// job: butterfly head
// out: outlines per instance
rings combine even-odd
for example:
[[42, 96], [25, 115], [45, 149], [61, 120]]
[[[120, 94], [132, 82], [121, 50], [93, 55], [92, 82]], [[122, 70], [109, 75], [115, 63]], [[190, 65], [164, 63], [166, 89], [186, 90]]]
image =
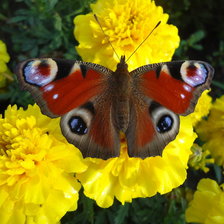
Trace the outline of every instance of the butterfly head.
[[128, 66], [125, 59], [125, 58], [124, 54], [122, 57], [121, 55], [120, 61], [117, 65], [117, 71], [127, 71], [128, 70]]

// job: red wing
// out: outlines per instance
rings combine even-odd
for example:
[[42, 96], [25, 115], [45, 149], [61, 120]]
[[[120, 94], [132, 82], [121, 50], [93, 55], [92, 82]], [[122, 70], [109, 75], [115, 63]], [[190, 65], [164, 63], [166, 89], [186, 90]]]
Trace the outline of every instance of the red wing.
[[41, 108], [43, 113], [47, 114], [48, 116], [55, 117], [60, 116], [85, 103], [93, 97], [102, 93], [107, 86], [107, 79], [111, 72], [110, 70], [102, 66], [84, 62], [45, 58], [41, 59], [31, 59], [20, 64], [18, 71], [18, 76], [23, 88], [29, 90]]
[[134, 80], [134, 84], [141, 90], [144, 95], [152, 99], [158, 103], [169, 109], [177, 114], [186, 115], [192, 112], [202, 91], [209, 88], [211, 81], [214, 72], [212, 67], [208, 64], [204, 62], [198, 61], [180, 61], [178, 62], [172, 62], [157, 64], [149, 65], [141, 67], [135, 70], [130, 73]]

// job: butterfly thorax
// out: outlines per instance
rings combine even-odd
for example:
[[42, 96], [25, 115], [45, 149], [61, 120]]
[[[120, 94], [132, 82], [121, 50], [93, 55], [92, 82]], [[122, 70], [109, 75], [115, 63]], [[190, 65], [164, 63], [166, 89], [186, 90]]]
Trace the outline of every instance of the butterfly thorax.
[[129, 110], [130, 106], [129, 105], [131, 90], [131, 82], [132, 80], [130, 74], [128, 70], [128, 66], [125, 61], [125, 56], [122, 56], [120, 62], [121, 63], [118, 63], [116, 71], [114, 72], [112, 76], [113, 82], [113, 92], [114, 90], [113, 97], [112, 110], [113, 110], [116, 117], [114, 118], [115, 124], [115, 125], [118, 129], [122, 131], [126, 131], [127, 128], [129, 123]]

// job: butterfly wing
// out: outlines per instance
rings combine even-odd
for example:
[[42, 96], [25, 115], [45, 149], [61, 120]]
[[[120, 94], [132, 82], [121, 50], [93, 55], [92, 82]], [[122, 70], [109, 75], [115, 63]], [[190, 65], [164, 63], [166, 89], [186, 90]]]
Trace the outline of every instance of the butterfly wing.
[[68, 141], [78, 147], [81, 151], [84, 157], [88, 156], [93, 157], [107, 158], [119, 155], [119, 133], [114, 126], [111, 114], [110, 93], [108, 90], [108, 80], [112, 73], [112, 71], [100, 65], [78, 61], [46, 58], [26, 60], [20, 64], [17, 70], [17, 75], [20, 82], [24, 89], [29, 90], [40, 107], [43, 113], [51, 117], [61, 117], [61, 128], [62, 132]]
[[131, 100], [131, 108], [130, 113], [131, 121], [126, 132], [129, 155], [131, 156], [144, 158], [150, 156], [161, 155], [164, 148], [167, 144], [175, 138], [179, 130], [179, 115], [187, 115], [192, 112], [201, 94], [204, 90], [209, 88], [214, 71], [210, 65], [204, 62], [198, 61], [180, 61], [176, 62], [172, 62], [148, 65], [139, 68], [131, 72], [130, 74], [133, 78], [133, 96]]

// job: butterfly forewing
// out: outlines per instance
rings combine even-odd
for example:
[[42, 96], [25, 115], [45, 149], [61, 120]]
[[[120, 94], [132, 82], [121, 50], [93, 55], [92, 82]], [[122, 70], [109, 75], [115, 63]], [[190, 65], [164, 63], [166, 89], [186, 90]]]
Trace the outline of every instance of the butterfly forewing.
[[130, 73], [133, 78], [135, 84], [138, 88], [145, 96], [149, 97], [154, 100], [158, 103], [171, 110], [177, 114], [183, 115], [187, 115], [193, 111], [198, 99], [203, 91], [209, 88], [211, 83], [212, 78], [214, 73], [214, 70], [208, 63], [200, 61], [177, 61], [175, 62], [171, 62], [155, 64], [143, 66], [135, 70]]

